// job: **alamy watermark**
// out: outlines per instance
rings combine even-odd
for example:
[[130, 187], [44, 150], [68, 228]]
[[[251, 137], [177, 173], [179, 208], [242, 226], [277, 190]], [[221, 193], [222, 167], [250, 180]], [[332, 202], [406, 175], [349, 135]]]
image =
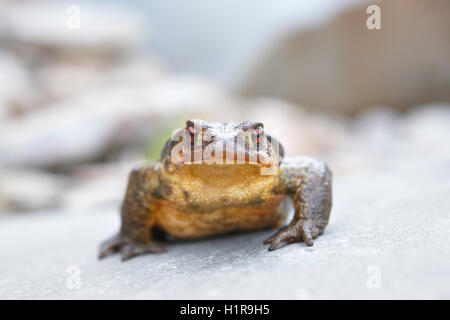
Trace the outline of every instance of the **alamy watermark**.
[[66, 271], [69, 275], [66, 279], [66, 287], [71, 290], [80, 290], [81, 288], [81, 268], [77, 265], [71, 265], [67, 267]]
[[369, 290], [377, 290], [381, 289], [381, 270], [379, 266], [375, 265], [369, 265], [366, 270], [368, 274], [367, 280], [366, 281], [366, 285]]
[[366, 14], [370, 14], [366, 21], [366, 25], [369, 30], [377, 30], [381, 29], [381, 8], [377, 5], [369, 5], [366, 10]]
[[77, 30], [81, 29], [81, 9], [79, 6], [75, 5], [71, 5], [66, 8], [66, 14], [68, 15], [66, 19], [66, 28], [70, 30]]

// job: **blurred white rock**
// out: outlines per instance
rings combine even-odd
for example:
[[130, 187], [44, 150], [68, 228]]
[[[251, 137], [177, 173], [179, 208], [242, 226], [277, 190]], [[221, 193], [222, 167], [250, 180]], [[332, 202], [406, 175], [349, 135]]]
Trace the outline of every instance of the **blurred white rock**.
[[67, 179], [59, 175], [45, 173], [33, 170], [20, 168], [14, 169], [9, 168], [8, 170], [2, 169], [0, 172], [0, 211], [24, 211], [55, 207], [59, 205], [61, 195], [67, 185]]
[[342, 148], [348, 142], [348, 134], [343, 122], [337, 121], [325, 116], [315, 115], [308, 112], [300, 106], [278, 99], [272, 98], [250, 99], [240, 107], [243, 109], [242, 120], [249, 119], [253, 119], [262, 121], [268, 131], [273, 133], [280, 141], [285, 149], [286, 155], [290, 156], [299, 154], [319, 157], [323, 157], [333, 153]]
[[412, 157], [431, 157], [436, 154], [444, 158], [450, 158], [450, 148], [445, 148], [450, 138], [450, 105], [446, 103], [435, 103], [417, 106], [409, 112], [404, 114], [400, 114], [391, 109], [385, 108], [380, 108], [369, 111], [361, 115], [353, 124], [352, 133], [354, 137], [354, 149], [350, 152], [365, 154], [371, 157], [378, 158], [387, 157], [391, 159], [408, 159], [413, 161]]
[[12, 114], [25, 111], [30, 105], [35, 95], [34, 87], [30, 72], [22, 64], [16, 57], [6, 51], [2, 50], [0, 54], [0, 119]]
[[5, 123], [0, 129], [0, 163], [5, 165], [40, 166], [45, 167], [76, 163], [95, 159], [103, 155], [105, 151], [112, 147], [129, 143], [136, 143], [141, 139], [148, 139], [150, 135], [163, 119], [186, 118], [183, 115], [196, 110], [220, 108], [228, 103], [226, 95], [213, 85], [198, 78], [179, 76], [170, 76], [148, 85], [112, 85], [85, 92], [72, 98], [59, 101], [43, 109]]
[[150, 55], [142, 56], [130, 55], [112, 63], [93, 63], [92, 59], [80, 59], [73, 61], [73, 59], [60, 59], [60, 61], [45, 64], [39, 67], [35, 72], [35, 78], [44, 92], [52, 99], [59, 99], [67, 97], [100, 87], [104, 87], [110, 85], [149, 85], [160, 78], [165, 76], [165, 67], [163, 63]]
[[3, 21], [0, 36], [10, 42], [64, 51], [77, 50], [110, 51], [126, 51], [142, 45], [142, 32], [147, 28], [142, 17], [132, 10], [126, 10], [122, 7], [107, 5], [107, 3], [82, 1], [74, 3], [67, 1], [24, 1], [22, 2], [12, 2], [3, 8], [0, 14]]
[[433, 161], [438, 164], [450, 161], [450, 150], [447, 146], [450, 138], [450, 105], [446, 103], [436, 103], [417, 106], [407, 113], [400, 113], [386, 107], [382, 107], [365, 112], [349, 124], [349, 133], [351, 143], [340, 149], [333, 155], [333, 164], [342, 169], [342, 173], [361, 173], [376, 172], [382, 170], [390, 170], [394, 172], [400, 168], [416, 166], [421, 161]]
[[139, 162], [118, 162], [116, 163], [83, 165], [76, 168], [71, 174], [74, 183], [65, 193], [61, 195], [61, 205], [65, 210], [82, 212], [91, 210], [95, 208], [112, 208], [118, 209], [125, 193], [127, 183], [129, 174], [132, 169], [137, 166]]
[[416, 148], [410, 151], [411, 156], [430, 156], [433, 154], [439, 155], [443, 159], [450, 160], [450, 104], [444, 103], [434, 103], [419, 107], [406, 116], [401, 127], [402, 129], [402, 133], [406, 140], [415, 144]]

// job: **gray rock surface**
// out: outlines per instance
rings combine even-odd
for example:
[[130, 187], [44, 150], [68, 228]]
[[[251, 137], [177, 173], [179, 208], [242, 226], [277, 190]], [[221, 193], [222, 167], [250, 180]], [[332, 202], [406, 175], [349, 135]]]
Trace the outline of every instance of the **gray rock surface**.
[[[270, 253], [261, 241], [273, 231], [267, 230], [190, 242], [170, 243], [167, 253], [138, 257], [122, 264], [117, 255], [101, 261], [96, 260], [97, 246], [101, 240], [117, 231], [119, 220], [116, 208], [73, 210], [69, 212], [46, 212], [29, 215], [9, 215], [3, 218], [0, 228], [0, 298], [54, 298], [73, 299], [96, 298], [105, 299], [152, 298], [239, 298], [299, 299], [318, 298], [450, 298], [450, 200], [450, 164], [448, 159], [420, 158], [416, 161], [391, 163], [365, 173], [358, 172], [335, 177], [334, 192], [334, 204], [331, 221], [324, 235], [315, 241], [315, 245], [311, 250], [303, 244], [292, 244]], [[73, 281], [78, 269], [81, 288], [77, 289]]]

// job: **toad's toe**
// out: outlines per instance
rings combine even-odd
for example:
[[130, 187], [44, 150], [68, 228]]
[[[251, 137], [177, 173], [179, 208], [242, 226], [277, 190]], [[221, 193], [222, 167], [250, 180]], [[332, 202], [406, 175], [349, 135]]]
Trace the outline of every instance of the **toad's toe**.
[[124, 261], [128, 260], [136, 256], [148, 253], [159, 253], [164, 252], [166, 251], [164, 246], [157, 244], [154, 243], [150, 244], [137, 244], [127, 243], [122, 246], [120, 250], [121, 252], [121, 260]]
[[118, 234], [104, 241], [100, 246], [100, 248], [98, 258], [101, 259], [105, 258], [105, 257], [118, 251], [120, 247], [119, 238]]

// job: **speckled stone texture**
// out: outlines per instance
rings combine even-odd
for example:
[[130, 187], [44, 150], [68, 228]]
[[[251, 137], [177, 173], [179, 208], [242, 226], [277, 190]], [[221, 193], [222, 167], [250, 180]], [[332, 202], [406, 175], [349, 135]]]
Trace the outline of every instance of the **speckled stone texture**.
[[[97, 247], [101, 240], [117, 231], [119, 220], [118, 208], [107, 208], [103, 210], [35, 213], [26, 215], [6, 215], [0, 223], [0, 299], [56, 298], [71, 299], [98, 298], [140, 299], [167, 298], [173, 299], [258, 298], [280, 299], [337, 298], [450, 298], [450, 217], [450, 164], [446, 158], [436, 159], [418, 157], [408, 161], [390, 161], [389, 165], [380, 164], [372, 170], [335, 176], [334, 191], [334, 204], [329, 225], [324, 234], [316, 240], [313, 248], [307, 248], [304, 243], [290, 245], [270, 253], [261, 241], [274, 231], [268, 230], [195, 241], [169, 244], [167, 253], [137, 257], [122, 264], [118, 255], [97, 261]], [[73, 273], [72, 265], [78, 266], [80, 271], [80, 289], [74, 289]]]

